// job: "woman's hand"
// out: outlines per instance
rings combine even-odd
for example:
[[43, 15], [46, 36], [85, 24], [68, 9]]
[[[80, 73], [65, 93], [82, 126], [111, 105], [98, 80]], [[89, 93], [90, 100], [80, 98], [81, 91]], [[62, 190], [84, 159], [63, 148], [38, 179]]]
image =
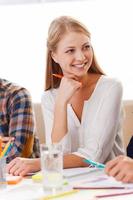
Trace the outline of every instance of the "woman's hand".
[[14, 159], [7, 165], [7, 171], [9, 174], [16, 175], [24, 176], [28, 174], [29, 173], [35, 172], [40, 170], [41, 166], [40, 168], [40, 160], [39, 158], [35, 159], [31, 159], [18, 157]]
[[61, 81], [59, 89], [58, 95], [57, 97], [58, 101], [67, 103], [71, 98], [76, 91], [82, 87], [82, 83], [78, 81], [77, 81], [75, 77], [68, 77], [64, 76]]
[[105, 172], [110, 176], [113, 176], [117, 181], [121, 181], [127, 183], [133, 182], [133, 159], [130, 158], [125, 156], [119, 156], [114, 159], [110, 161], [106, 164]]

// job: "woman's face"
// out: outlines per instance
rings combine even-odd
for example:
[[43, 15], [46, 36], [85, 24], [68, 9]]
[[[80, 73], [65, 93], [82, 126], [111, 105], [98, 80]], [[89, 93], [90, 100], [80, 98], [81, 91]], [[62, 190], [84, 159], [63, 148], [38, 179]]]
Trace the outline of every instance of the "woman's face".
[[93, 53], [89, 37], [82, 33], [72, 32], [65, 34], [58, 44], [57, 47], [56, 51], [52, 53], [52, 58], [53, 58], [55, 62], [59, 64], [62, 70], [64, 75], [71, 74], [76, 75], [74, 76], [80, 77], [84, 76], [87, 72], [91, 65], [93, 57]]

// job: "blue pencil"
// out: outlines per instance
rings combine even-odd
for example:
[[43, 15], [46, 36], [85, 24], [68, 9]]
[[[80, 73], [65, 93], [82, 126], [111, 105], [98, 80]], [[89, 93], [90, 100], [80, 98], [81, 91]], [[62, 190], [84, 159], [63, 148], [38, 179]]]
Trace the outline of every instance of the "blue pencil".
[[5, 156], [7, 156], [9, 152], [10, 152], [13, 145], [11, 142], [10, 145], [9, 145], [7, 150], [4, 155]]
[[97, 162], [95, 162], [89, 159], [84, 159], [83, 161], [88, 164], [90, 164], [100, 169], [104, 169], [105, 167], [105, 165]]
[[0, 156], [1, 159], [3, 156], [7, 156], [7, 155], [10, 151], [13, 145], [11, 142], [11, 140], [9, 140], [5, 146], [5, 147]]

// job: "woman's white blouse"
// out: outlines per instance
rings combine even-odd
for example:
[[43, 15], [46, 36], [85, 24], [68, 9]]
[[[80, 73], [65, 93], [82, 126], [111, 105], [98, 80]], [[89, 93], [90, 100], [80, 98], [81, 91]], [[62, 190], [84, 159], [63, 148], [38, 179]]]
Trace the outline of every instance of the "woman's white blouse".
[[[70, 104], [68, 104], [67, 109], [68, 132], [60, 142], [62, 145], [64, 154], [68, 154], [72, 153], [86, 158], [94, 160], [98, 162], [104, 163], [109, 160], [116, 156], [124, 153], [122, 138], [122, 123], [123, 119], [122, 104], [122, 86], [120, 82], [116, 79], [110, 78], [106, 76], [102, 75], [98, 81], [94, 90], [90, 98], [86, 101], [84, 103], [82, 115], [81, 122], [80, 122]], [[52, 90], [45, 91], [42, 97], [42, 105], [44, 117], [46, 143], [51, 143], [51, 134], [53, 123], [54, 114], [55, 98], [59, 89], [50, 89]]]

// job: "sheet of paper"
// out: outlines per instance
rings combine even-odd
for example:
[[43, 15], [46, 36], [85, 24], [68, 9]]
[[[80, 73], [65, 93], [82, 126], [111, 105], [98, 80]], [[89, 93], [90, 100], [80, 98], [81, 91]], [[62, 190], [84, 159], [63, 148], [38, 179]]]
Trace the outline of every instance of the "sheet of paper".
[[64, 169], [63, 172], [63, 176], [66, 178], [72, 177], [80, 175], [87, 174], [98, 171], [100, 169], [87, 167], [83, 167], [81, 168], [74, 168]]
[[73, 186], [73, 187], [77, 188], [75, 187], [84, 188], [118, 188], [116, 187], [121, 188], [133, 189], [133, 184], [131, 183], [125, 184], [119, 181], [117, 181], [112, 177], [110, 177], [106, 175], [101, 175], [103, 176], [99, 176], [95, 178], [89, 179], [88, 178], [85, 180], [79, 181], [78, 183], [74, 183]]
[[19, 184], [11, 185], [7, 185], [7, 187], [1, 191], [0, 192], [0, 200], [28, 200], [32, 199], [32, 200], [36, 199], [36, 200], [40, 199], [40, 198], [43, 194], [43, 189], [41, 184], [37, 183], [38, 184], [34, 183], [33, 183], [31, 179], [28, 179], [24, 178]]

